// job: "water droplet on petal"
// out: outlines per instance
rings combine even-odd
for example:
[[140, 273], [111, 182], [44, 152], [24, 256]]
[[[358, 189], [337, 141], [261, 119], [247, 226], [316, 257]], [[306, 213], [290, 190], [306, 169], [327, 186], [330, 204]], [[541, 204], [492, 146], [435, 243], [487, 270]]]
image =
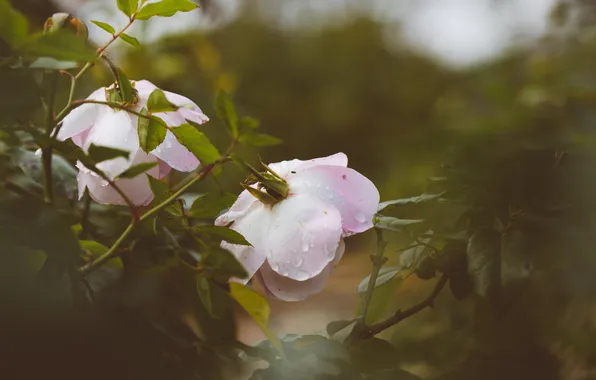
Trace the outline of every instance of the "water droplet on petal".
[[308, 272], [301, 270], [295, 275], [295, 280], [299, 281], [303, 281], [307, 280], [311, 278], [311, 276]]
[[269, 263], [272, 269], [277, 272], [279, 269], [279, 265], [275, 262], [271, 262]]
[[308, 241], [304, 240], [302, 243], [302, 250], [303, 252], [307, 252], [309, 249], [309, 245]]
[[303, 257], [299, 256], [295, 259], [294, 264], [295, 266], [300, 267], [303, 263], [304, 261]]
[[355, 220], [360, 223], [364, 223], [366, 220], [366, 218], [364, 214], [360, 213], [356, 213], [354, 217]]

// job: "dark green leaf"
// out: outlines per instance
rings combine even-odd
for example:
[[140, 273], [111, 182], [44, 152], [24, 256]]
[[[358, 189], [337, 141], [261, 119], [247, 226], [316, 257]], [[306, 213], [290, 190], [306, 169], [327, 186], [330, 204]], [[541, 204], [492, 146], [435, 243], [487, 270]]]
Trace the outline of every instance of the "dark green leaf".
[[0, 0], [0, 37], [12, 46], [15, 46], [26, 38], [29, 30], [29, 25], [27, 19], [19, 12], [13, 8], [8, 0]]
[[150, 176], [147, 176], [149, 180], [150, 187], [154, 195], [154, 199], [153, 203], [155, 204], [160, 203], [167, 199], [171, 193], [168, 184], [162, 181], [160, 181]]
[[270, 314], [270, 307], [265, 299], [253, 290], [242, 284], [235, 282], [230, 282], [230, 294], [235, 301], [246, 310], [249, 315], [257, 324], [265, 334], [270, 341], [272, 345], [282, 352], [282, 347], [280, 342], [276, 336], [270, 330], [268, 326]]
[[163, 0], [155, 3], [151, 3], [144, 5], [141, 9], [137, 14], [136, 18], [140, 20], [146, 20], [154, 16], [169, 17], [173, 16], [176, 12], [186, 12], [191, 11], [199, 7], [190, 0]]
[[196, 278], [196, 284], [198, 293], [201, 300], [206, 309], [210, 315], [215, 316], [213, 310], [213, 304], [211, 292], [211, 285], [209, 279], [203, 276], [197, 275]]
[[105, 31], [113, 35], [114, 33], [115, 35], [115, 29], [110, 25], [106, 23], [99, 21], [92, 20], [91, 22]]
[[373, 337], [373, 338], [362, 340], [356, 340], [350, 343], [347, 347], [353, 363], [361, 372], [366, 373], [387, 369], [393, 369], [397, 367], [398, 363], [399, 355], [395, 347], [385, 340]]
[[118, 178], [133, 178], [149, 170], [158, 165], [158, 163], [156, 162], [149, 162], [145, 163], [141, 163], [130, 167], [118, 176]]
[[123, 157], [127, 159], [129, 158], [130, 152], [118, 149], [103, 146], [99, 146], [91, 144], [88, 150], [88, 155], [91, 160], [96, 163], [113, 159], [119, 157]]
[[[419, 238], [419, 241], [424, 244], [417, 243], [416, 241], [413, 242], [414, 246], [402, 252], [399, 257], [401, 266], [409, 268], [412, 267], [416, 267], [426, 255], [424, 254], [428, 252], [432, 249], [428, 245], [424, 245], [430, 243], [432, 239], [431, 237], [424, 238]], [[426, 235], [428, 236], [432, 236], [432, 231], [427, 231]]]
[[159, 89], [155, 89], [150, 95], [147, 102], [147, 107], [149, 112], [153, 113], [164, 112], [175, 111], [179, 108], [171, 103], [166, 97], [165, 93]]
[[415, 220], [405, 219], [400, 219], [392, 217], [380, 216], [382, 215], [377, 215], [374, 220], [375, 227], [382, 229], [400, 232], [406, 227], [424, 222], [424, 220], [420, 220], [416, 219]]
[[201, 218], [214, 218], [224, 209], [229, 208], [235, 201], [237, 197], [230, 193], [210, 193], [196, 199], [193, 203], [189, 211], [189, 215], [192, 217]]
[[193, 153], [199, 160], [203, 164], [210, 164], [220, 158], [220, 154], [216, 147], [213, 146], [208, 138], [201, 132], [190, 124], [183, 124], [170, 130], [174, 133], [174, 134], [179, 142]]
[[248, 132], [240, 137], [239, 141], [244, 144], [255, 147], [262, 147], [273, 146], [281, 144], [282, 140], [276, 137], [264, 133], [260, 133]]
[[[402, 267], [385, 267], [380, 270], [377, 278], [375, 284], [375, 288], [385, 284], [395, 279], [403, 280], [407, 274], [404, 272]], [[358, 289], [358, 293], [361, 295], [365, 293], [368, 287], [370, 280], [370, 274], [359, 284]]]
[[79, 243], [82, 249], [87, 251], [93, 255], [94, 256], [98, 257], [106, 253], [109, 249], [109, 248], [95, 241], [87, 240], [79, 240]]
[[126, 15], [130, 17], [133, 13], [135, 13], [138, 7], [138, 0], [117, 0], [117, 4], [119, 9]]
[[215, 247], [207, 253], [205, 257], [202, 258], [201, 265], [214, 271], [220, 274], [241, 279], [246, 278], [248, 274], [243, 266], [231, 252], [219, 247]]
[[420, 380], [422, 379], [404, 370], [400, 369], [388, 369], [390, 370], [385, 370], [374, 372], [369, 375], [365, 377], [365, 380]]
[[220, 90], [217, 94], [215, 100], [215, 104], [214, 108], [219, 119], [223, 121], [229, 130], [230, 134], [233, 138], [238, 138], [238, 118], [236, 110], [234, 105], [229, 97], [226, 92]]
[[40, 34], [33, 36], [25, 41], [18, 49], [24, 54], [39, 57], [47, 57], [54, 58], [58, 60], [73, 61], [90, 61], [96, 58], [96, 53], [94, 49], [88, 45], [79, 37], [73, 33], [66, 30], [60, 30], [56, 32], [47, 34]]
[[326, 327], [326, 331], [329, 336], [331, 337], [333, 336], [340, 331], [346, 328], [355, 323], [355, 320], [341, 320], [337, 321], [333, 321], [329, 323]]
[[60, 61], [52, 58], [46, 57], [40, 57], [35, 60], [29, 67], [31, 69], [36, 69], [59, 70], [67, 70], [75, 68], [78, 66], [77, 62], [71, 61]]
[[115, 72], [119, 91], [123, 102], [129, 104], [135, 103], [136, 100], [135, 97], [136, 92], [133, 87], [131, 82], [122, 70], [117, 67]]
[[[149, 153], [158, 147], [165, 139], [167, 132], [167, 128], [161, 123], [159, 118], [152, 116], [150, 118], [142, 117], [138, 117], [138, 126], [137, 130], [139, 141], [139, 145], [144, 152]], [[146, 115], [148, 114], [147, 110], [143, 108], [140, 113]]]
[[251, 244], [239, 233], [227, 227], [213, 226], [196, 226], [192, 229], [202, 234], [212, 236], [220, 240], [224, 240], [231, 244], [242, 245], [250, 246]]
[[407, 198], [388, 201], [382, 202], [378, 205], [377, 212], [380, 212], [385, 209], [389, 207], [416, 204], [427, 202], [438, 199], [445, 193], [433, 194], [426, 194], [426, 193], [419, 196]]
[[136, 38], [125, 33], [122, 33], [120, 36], [121, 40], [122, 40], [127, 43], [136, 48], [140, 48], [142, 46], [141, 45], [137, 38]]

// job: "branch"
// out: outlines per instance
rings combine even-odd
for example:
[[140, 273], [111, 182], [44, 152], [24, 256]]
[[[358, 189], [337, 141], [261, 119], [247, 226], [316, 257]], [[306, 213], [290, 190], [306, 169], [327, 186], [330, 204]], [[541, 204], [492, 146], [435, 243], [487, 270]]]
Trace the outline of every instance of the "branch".
[[[211, 172], [214, 168], [228, 161], [229, 159], [229, 153], [226, 153], [226, 155], [218, 160], [208, 165], [204, 166], [196, 176], [165, 200], [148, 211], [139, 218], [139, 222], [143, 221], [155, 214], [175, 200], [187, 190], [191, 186], [196, 183], [205, 179]], [[79, 273], [83, 275], [83, 276], [91, 272], [115, 256], [119, 247], [132, 231], [136, 225], [133, 220], [106, 253], [95, 260], [79, 268]]]
[[[42, 159], [44, 178], [43, 184], [44, 190], [44, 201], [49, 204], [53, 203], [52, 153], [52, 145], [42, 148]], [[47, 104], [46, 129], [45, 131], [47, 136], [50, 136], [55, 122], [54, 115], [54, 107], [58, 81], [58, 73], [52, 73], [50, 80], [50, 86], [48, 100]]]
[[373, 293], [375, 288], [378, 275], [382, 266], [386, 260], [384, 260], [384, 250], [386, 246], [386, 243], [383, 239], [382, 230], [375, 227], [375, 231], [377, 235], [377, 248], [376, 255], [371, 258], [373, 265], [371, 272], [367, 289], [364, 297], [362, 314], [360, 318], [360, 325], [366, 325], [366, 319], [372, 298]]
[[436, 298], [448, 281], [447, 277], [444, 274], [438, 281], [429, 296], [417, 304], [405, 310], [399, 310], [392, 316], [383, 321], [369, 326], [365, 326], [357, 332], [357, 336], [361, 339], [365, 339], [370, 338], [379, 333], [393, 326], [428, 307], [432, 307]]

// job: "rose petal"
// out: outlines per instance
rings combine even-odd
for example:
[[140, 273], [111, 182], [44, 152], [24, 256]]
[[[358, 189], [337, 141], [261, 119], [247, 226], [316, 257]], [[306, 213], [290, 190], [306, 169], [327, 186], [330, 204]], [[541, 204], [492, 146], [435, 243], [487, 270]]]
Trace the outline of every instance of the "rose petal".
[[138, 81], [133, 81], [134, 86], [137, 91], [139, 98], [143, 99], [146, 101], [150, 95], [157, 87], [151, 82], [147, 80], [140, 80]]
[[136, 124], [138, 118], [125, 111], [116, 111], [108, 109], [102, 111], [102, 115], [99, 117], [94, 126], [90, 131], [85, 143], [84, 149], [87, 151], [91, 144], [118, 149], [130, 152], [129, 158], [119, 157], [109, 160], [101, 162], [96, 166], [103, 171], [112, 179], [121, 173], [129, 167], [136, 154], [139, 149], [139, 143], [136, 128], [132, 126]]
[[266, 254], [267, 238], [263, 232], [267, 231], [270, 220], [270, 213], [261, 203], [259, 207], [254, 207], [251, 212], [240, 218], [235, 221], [231, 228], [244, 236], [244, 237], [252, 246], [245, 246], [230, 244], [226, 242], [222, 242], [222, 247], [232, 252], [235, 256], [243, 265], [248, 273], [248, 278], [241, 282], [246, 283], [262, 265], [266, 258]]
[[172, 132], [168, 131], [164, 140], [158, 147], [151, 152], [154, 155], [165, 162], [170, 166], [178, 171], [187, 172], [193, 171], [199, 166], [200, 162], [187, 148], [180, 144]]
[[372, 228], [373, 224], [372, 220], [379, 202], [379, 194], [374, 184], [367, 178], [350, 168], [335, 166], [320, 165], [309, 168], [288, 179], [290, 194], [307, 194], [335, 206], [341, 214], [342, 220], [342, 225], [346, 235], [362, 232]]
[[292, 160], [269, 164], [268, 166], [279, 175], [284, 178], [286, 178], [294, 174], [292, 171], [301, 171], [317, 165], [326, 165], [347, 167], [348, 158], [344, 153], [337, 153], [330, 156], [308, 160], [305, 161], [296, 159]]
[[167, 99], [175, 105], [181, 108], [177, 112], [185, 119], [189, 120], [198, 124], [203, 124], [210, 120], [202, 111], [198, 105], [191, 100], [181, 95], [166, 91], [164, 91]]
[[290, 302], [303, 300], [310, 296], [318, 293], [323, 290], [327, 280], [336, 264], [343, 255], [345, 249], [345, 245], [341, 239], [335, 255], [336, 259], [328, 264], [321, 273], [305, 281], [298, 281], [279, 275], [277, 272], [273, 271], [266, 261], [259, 271], [260, 276], [254, 276], [257, 279], [269, 294], [276, 298]]
[[289, 197], [274, 206], [271, 211], [271, 222], [267, 236], [267, 260], [272, 269], [280, 275], [300, 281], [304, 281], [317, 275], [334, 259], [342, 232], [341, 223], [341, 215], [335, 207], [309, 195], [302, 194]]
[[171, 169], [171, 168], [168, 164], [163, 161], [159, 159], [158, 160], [158, 164], [159, 174], [157, 178], [160, 179], [164, 178], [165, 177], [170, 173]]
[[[62, 125], [57, 136], [58, 140], [64, 141], [69, 138], [76, 136], [92, 127], [98, 115], [98, 112], [103, 108], [109, 109], [108, 107], [96, 104], [87, 103], [80, 106], [71, 111], [62, 121]], [[105, 88], [100, 88], [92, 93], [87, 99], [90, 100], [105, 101]], [[81, 147], [83, 144], [79, 144], [80, 140], [75, 140], [73, 137], [73, 142]]]
[[243, 190], [245, 191], [241, 192], [234, 204], [224, 213], [218, 217], [215, 221], [215, 226], [226, 226], [237, 219], [245, 215], [253, 205], [261, 205], [247, 190]]

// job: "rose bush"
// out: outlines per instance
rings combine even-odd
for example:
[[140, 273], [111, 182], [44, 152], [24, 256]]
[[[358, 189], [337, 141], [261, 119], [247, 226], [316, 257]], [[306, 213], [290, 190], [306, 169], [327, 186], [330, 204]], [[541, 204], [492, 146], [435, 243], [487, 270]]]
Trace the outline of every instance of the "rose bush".
[[253, 246], [242, 246], [222, 242], [224, 247], [234, 253], [253, 279], [263, 287], [269, 295], [288, 301], [297, 301], [321, 291], [334, 266], [340, 261], [345, 249], [343, 238], [373, 228], [372, 219], [379, 202], [379, 194], [374, 184], [364, 176], [347, 166], [347, 156], [341, 152], [327, 157], [303, 161], [297, 159], [267, 165], [288, 184], [288, 197], [273, 205], [267, 205], [259, 201], [246, 190], [242, 192], [234, 205], [225, 213], [217, 218], [215, 224], [219, 226], [229, 225], [248, 240]]
[[[133, 178], [118, 178], [118, 176], [132, 166], [144, 163], [158, 163], [146, 173], [161, 180], [172, 169], [189, 173], [198, 167], [199, 161], [189, 150], [179, 143], [171, 131], [167, 131], [164, 141], [148, 154], [141, 149], [137, 132], [139, 116], [122, 109], [115, 109], [106, 104], [86, 103], [73, 110], [65, 118], [57, 136], [59, 140], [71, 139], [77, 145], [87, 152], [91, 144], [124, 150], [131, 153], [128, 158], [119, 157], [98, 163], [97, 167], [119, 186], [135, 205], [147, 205], [154, 197], [146, 175], [139, 175]], [[92, 198], [99, 203], [106, 204], [124, 205], [125, 201], [108, 182], [79, 162], [77, 161], [79, 198], [87, 188]], [[194, 102], [183, 96], [170, 92], [164, 91], [167, 100], [179, 107], [176, 111], [155, 113], [154, 116], [158, 117], [171, 127], [176, 127], [187, 122], [187, 120], [200, 124], [206, 123], [209, 119]], [[158, 88], [147, 80], [132, 82], [137, 94], [137, 102], [129, 107], [131, 111], [139, 112], [146, 106], [150, 94]], [[91, 94], [86, 100], [105, 102], [110, 88], [100, 88]]]

